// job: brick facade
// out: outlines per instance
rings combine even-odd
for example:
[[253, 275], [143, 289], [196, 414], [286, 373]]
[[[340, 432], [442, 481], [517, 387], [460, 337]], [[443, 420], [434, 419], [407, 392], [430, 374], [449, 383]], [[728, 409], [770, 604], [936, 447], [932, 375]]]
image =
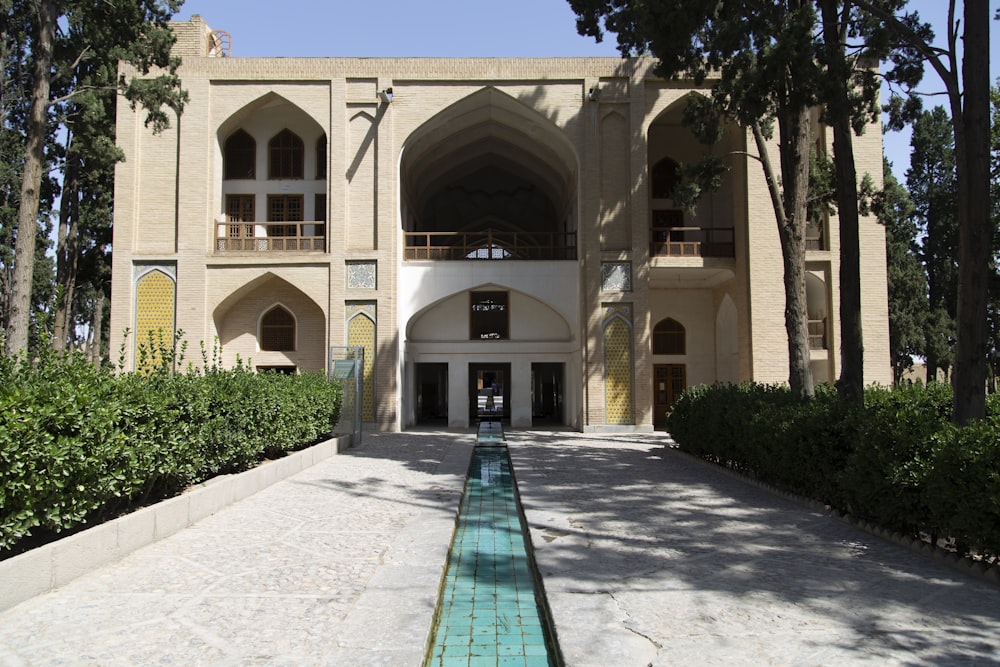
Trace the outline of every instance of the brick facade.
[[[348, 344], [348, 319], [361, 303], [375, 312], [374, 423], [379, 429], [400, 430], [431, 419], [462, 428], [475, 419], [472, 397], [483, 377], [503, 376], [508, 419], [516, 428], [549, 421], [580, 430], [648, 430], [658, 423], [655, 367], [683, 367], [687, 385], [736, 380], [781, 382], [788, 378], [781, 254], [770, 199], [758, 164], [738, 155], [754, 144], [746, 131], [730, 127], [722, 145], [729, 169], [724, 185], [670, 233], [669, 255], [650, 221], [672, 204], [651, 190], [649, 171], [663, 157], [682, 163], [703, 151], [679, 122], [688, 86], [653, 77], [651, 61], [608, 58], [474, 59], [229, 58], [211, 54], [212, 32], [200, 17], [175, 25], [182, 80], [191, 100], [169, 130], [154, 136], [125, 102], [118, 109], [118, 140], [127, 158], [117, 169], [112, 310], [113, 350], [136, 325], [136, 277], [143, 266], [171, 266], [176, 278], [176, 324], [191, 344], [220, 342], [224, 362], [323, 370], [331, 347]], [[890, 383], [884, 235], [874, 218], [864, 218], [861, 230], [866, 382]], [[823, 231], [825, 246], [808, 251], [812, 312], [821, 315], [826, 347], [812, 351], [817, 380], [836, 380], [839, 350], [837, 221], [834, 216]], [[632, 425], [606, 424], [605, 344], [622, 336], [606, 337], [603, 306], [628, 304], [632, 319]], [[507, 338], [475, 340], [469, 335], [470, 293], [491, 290], [509, 293]], [[409, 257], [413, 244], [485, 238], [486, 229], [501, 239], [492, 259], [458, 261]], [[273, 178], [268, 174], [272, 138], [286, 128], [303, 142], [302, 178]], [[260, 318], [278, 304], [295, 315], [295, 349], [262, 350]], [[225, 179], [226, 141], [239, 129], [256, 140], [256, 178]], [[874, 125], [856, 144], [859, 174], [881, 179], [881, 129]], [[687, 345], [684, 355], [656, 354], [652, 330], [668, 316], [685, 326]], [[256, 218], [239, 226], [227, 213], [228, 200], [251, 197]], [[274, 209], [301, 200], [303, 212], [290, 228], [277, 225]], [[348, 281], [349, 262], [374, 268], [375, 284]], [[629, 284], [609, 283], [601, 268], [611, 262], [628, 272]], [[725, 240], [723, 253], [705, 252], [707, 235]], [[546, 260], [531, 255], [554, 244], [563, 255]], [[288, 247], [307, 238], [319, 238], [319, 248]], [[125, 345], [134, 364], [134, 342]]]

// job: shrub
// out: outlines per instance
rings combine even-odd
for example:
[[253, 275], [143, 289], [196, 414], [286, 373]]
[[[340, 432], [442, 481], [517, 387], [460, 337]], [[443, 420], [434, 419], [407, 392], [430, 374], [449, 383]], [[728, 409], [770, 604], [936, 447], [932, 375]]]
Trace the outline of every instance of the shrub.
[[58, 532], [91, 520], [100, 520], [130, 506], [170, 496], [190, 485], [215, 475], [246, 470], [266, 456], [274, 457], [311, 443], [331, 432], [339, 416], [342, 398], [340, 385], [329, 383], [321, 372], [296, 375], [256, 374], [242, 365], [224, 371], [213, 363], [202, 370], [179, 375], [168, 372], [165, 365], [143, 367], [143, 373], [116, 376], [104, 369], [95, 369], [81, 355], [44, 353], [35, 362], [0, 356], [0, 550], [9, 549], [37, 529]]
[[906, 385], [890, 389], [874, 387], [867, 390], [863, 407], [840, 401], [831, 387], [819, 388], [813, 400], [795, 400], [784, 386], [748, 384], [694, 388], [681, 396], [668, 418], [668, 428], [681, 448], [702, 458], [740, 470], [784, 489], [813, 497], [841, 510], [904, 534], [952, 537], [958, 551], [996, 557], [1000, 549], [1000, 398], [993, 396], [988, 399], [989, 419], [958, 428], [949, 422], [952, 396], [949, 385]]

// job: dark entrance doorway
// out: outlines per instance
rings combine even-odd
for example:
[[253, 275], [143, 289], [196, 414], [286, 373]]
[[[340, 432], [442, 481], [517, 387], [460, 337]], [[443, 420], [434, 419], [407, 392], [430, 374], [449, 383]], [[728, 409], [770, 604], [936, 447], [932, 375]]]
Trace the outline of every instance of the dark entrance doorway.
[[415, 389], [416, 397], [416, 420], [417, 424], [447, 422], [448, 416], [448, 363], [416, 363]]
[[509, 420], [510, 414], [510, 403], [509, 386], [511, 363], [496, 363], [482, 364], [474, 363], [469, 365], [469, 405], [470, 423], [475, 423], [478, 418], [478, 398], [482, 390], [493, 388], [495, 395], [502, 398], [502, 420]]
[[686, 387], [686, 364], [659, 364], [654, 366], [654, 428], [665, 429], [667, 415], [671, 407]]
[[564, 364], [560, 363], [533, 363], [531, 367], [532, 381], [532, 425], [555, 424], [563, 424], [563, 414], [562, 416]]

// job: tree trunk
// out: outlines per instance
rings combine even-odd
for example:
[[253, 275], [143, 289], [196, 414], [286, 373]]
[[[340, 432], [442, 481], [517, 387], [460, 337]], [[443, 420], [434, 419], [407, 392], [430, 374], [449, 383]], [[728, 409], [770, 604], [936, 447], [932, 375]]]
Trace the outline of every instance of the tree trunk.
[[56, 284], [58, 299], [54, 316], [52, 346], [56, 350], [65, 350], [72, 339], [72, 311], [77, 274], [77, 267], [79, 255], [79, 177], [80, 173], [79, 156], [71, 149], [73, 137], [67, 137], [68, 154], [60, 203], [60, 214], [56, 258]]
[[33, 50], [35, 61], [31, 108], [27, 121], [25, 158], [18, 215], [18, 228], [15, 246], [13, 282], [10, 305], [10, 317], [5, 344], [7, 354], [14, 355], [27, 350], [28, 344], [34, 259], [44, 152], [48, 131], [48, 113], [53, 47], [57, 15], [56, 0], [39, 0], [37, 13], [38, 35]]
[[104, 292], [97, 288], [93, 306], [93, 318], [91, 326], [91, 334], [92, 340], [89, 352], [91, 363], [96, 367], [100, 367], [102, 360], [103, 318], [104, 304], [105, 299]]
[[[765, 139], [759, 125], [755, 123], [752, 128], [778, 224], [784, 266], [785, 310], [785, 323], [788, 342], [789, 364], [789, 384], [793, 395], [802, 398], [812, 396], [814, 392], [811, 372], [808, 333], [805, 280], [805, 253], [806, 199], [808, 191], [809, 157], [809, 139], [808, 109], [802, 109], [800, 113], [793, 115], [793, 123], [779, 122], [781, 133], [784, 197], [779, 191], [774, 170], [769, 158]], [[784, 169], [786, 157], [795, 160], [794, 168]], [[795, 124], [796, 128], [789, 128], [788, 124]]]
[[987, 314], [987, 291], [991, 253], [993, 246], [990, 206], [990, 176], [989, 165], [990, 129], [989, 32], [990, 20], [987, 0], [964, 0], [963, 103], [957, 114], [953, 104], [953, 120], [956, 130], [956, 161], [959, 185], [959, 266], [956, 350], [953, 376], [954, 398], [952, 419], [959, 424], [985, 417]]
[[863, 401], [864, 381], [864, 362], [861, 305], [859, 215], [856, 168], [853, 147], [853, 133], [850, 116], [849, 85], [850, 69], [844, 50], [844, 34], [840, 29], [836, 0], [822, 0], [821, 5], [824, 40], [829, 74], [830, 93], [827, 108], [833, 132], [834, 162], [836, 173], [836, 190], [840, 243], [841, 374], [837, 384], [838, 393], [842, 398], [856, 402]]

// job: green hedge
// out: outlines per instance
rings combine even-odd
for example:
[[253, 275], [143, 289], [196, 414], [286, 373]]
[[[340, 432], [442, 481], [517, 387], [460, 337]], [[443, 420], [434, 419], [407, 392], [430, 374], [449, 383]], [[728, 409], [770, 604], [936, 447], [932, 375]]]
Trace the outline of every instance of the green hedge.
[[297, 375], [257, 374], [242, 365], [229, 371], [216, 368], [184, 374], [155, 373], [116, 375], [106, 369], [96, 369], [79, 355], [46, 355], [32, 362], [0, 356], [0, 554], [37, 530], [58, 532], [88, 521], [98, 521], [132, 506], [175, 495], [186, 487], [219, 474], [237, 472], [309, 444], [331, 433], [341, 411], [341, 386], [327, 381], [322, 373]]
[[949, 422], [952, 396], [949, 385], [907, 385], [891, 389], [873, 388], [866, 391], [863, 407], [840, 401], [831, 387], [821, 387], [813, 400], [795, 400], [785, 386], [746, 384], [692, 388], [679, 399], [668, 419], [668, 428], [681, 449], [718, 464], [725, 465], [792, 492], [812, 497], [851, 515], [907, 535], [952, 538], [962, 556], [973, 552], [995, 559], [1000, 553], [1000, 415], [997, 396], [989, 398], [990, 418], [959, 428]]

